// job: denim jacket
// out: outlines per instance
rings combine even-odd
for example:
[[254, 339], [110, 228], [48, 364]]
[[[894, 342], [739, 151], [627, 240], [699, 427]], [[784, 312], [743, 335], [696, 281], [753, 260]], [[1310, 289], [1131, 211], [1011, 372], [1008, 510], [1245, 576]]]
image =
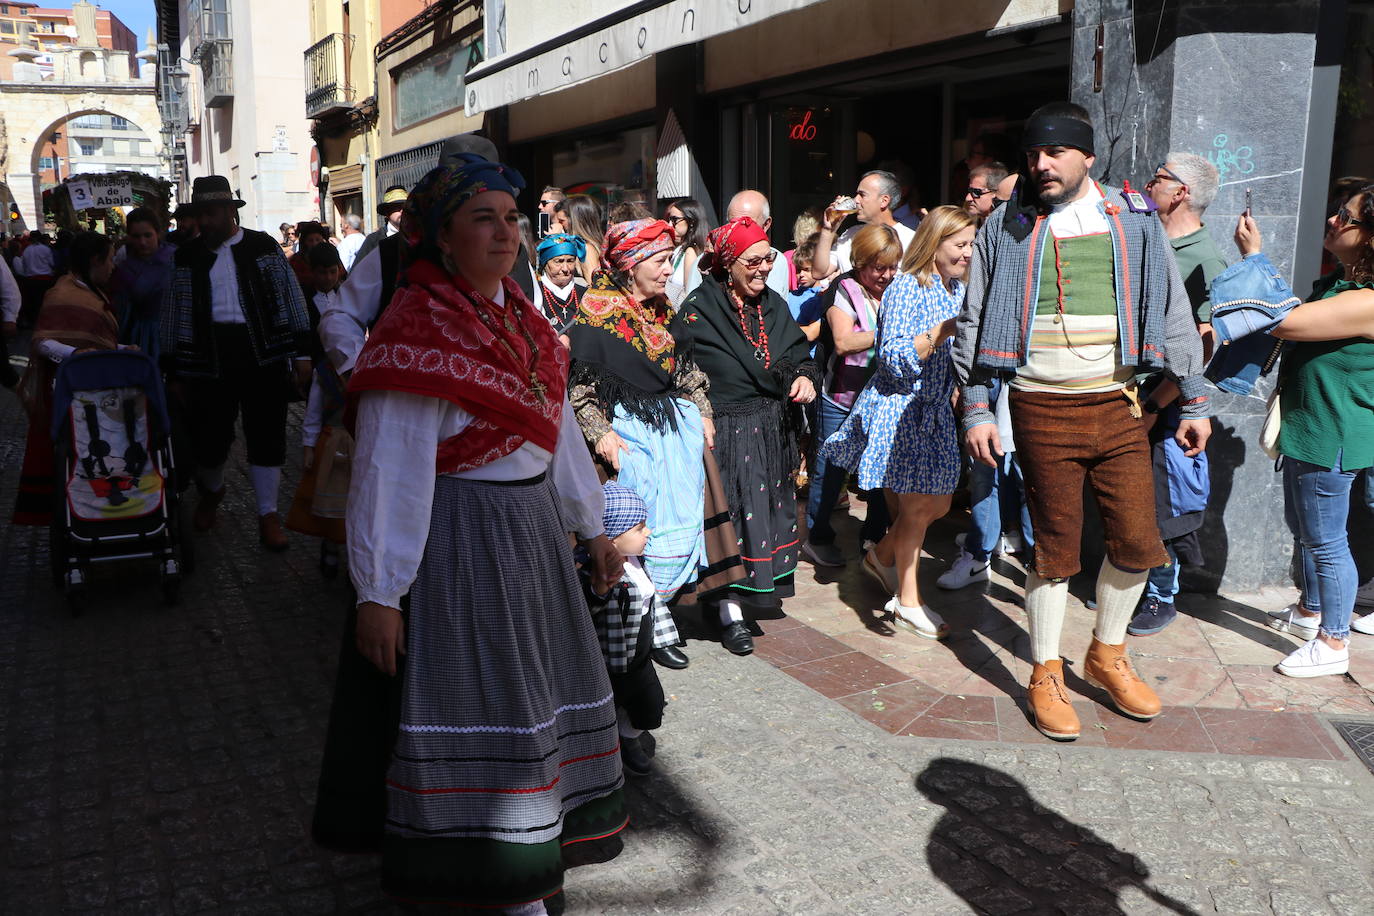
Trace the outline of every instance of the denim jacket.
[[1234, 264], [1212, 281], [1211, 294], [1213, 308], [1211, 324], [1217, 336], [1218, 349], [1204, 375], [1222, 390], [1241, 395], [1251, 395], [1260, 376], [1271, 369], [1283, 344], [1268, 333], [1278, 326], [1301, 301], [1265, 255], [1257, 252]]

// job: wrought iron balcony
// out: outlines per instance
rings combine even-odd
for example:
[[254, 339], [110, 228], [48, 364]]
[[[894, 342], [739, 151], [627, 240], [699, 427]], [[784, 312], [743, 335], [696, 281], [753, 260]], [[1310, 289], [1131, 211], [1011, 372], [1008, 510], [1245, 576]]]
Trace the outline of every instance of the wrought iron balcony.
[[355, 90], [349, 78], [348, 62], [354, 39], [352, 35], [333, 33], [317, 42], [305, 51], [306, 111], [307, 118], [321, 118], [352, 107], [355, 99]]

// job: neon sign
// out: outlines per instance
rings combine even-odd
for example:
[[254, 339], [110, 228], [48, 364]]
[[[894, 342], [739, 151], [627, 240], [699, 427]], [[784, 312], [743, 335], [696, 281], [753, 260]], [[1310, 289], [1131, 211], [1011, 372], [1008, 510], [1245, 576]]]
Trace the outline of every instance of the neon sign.
[[813, 110], [807, 109], [801, 121], [791, 124], [788, 135], [791, 141], [810, 141], [815, 139], [817, 135], [817, 127], [812, 121]]

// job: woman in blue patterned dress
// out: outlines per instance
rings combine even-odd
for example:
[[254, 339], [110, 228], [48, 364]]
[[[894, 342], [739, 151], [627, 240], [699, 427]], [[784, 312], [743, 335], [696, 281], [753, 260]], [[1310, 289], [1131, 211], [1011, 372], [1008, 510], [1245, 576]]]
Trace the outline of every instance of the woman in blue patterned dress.
[[928, 525], [948, 512], [960, 471], [960, 455], [951, 400], [954, 378], [949, 343], [964, 293], [963, 278], [967, 270], [976, 228], [973, 218], [960, 208], [944, 205], [932, 211], [921, 224], [901, 263], [902, 271], [883, 293], [879, 318], [876, 371], [841, 428], [825, 442], [822, 453], [829, 462], [857, 471], [860, 489], [887, 488], [889, 504], [898, 507], [890, 532], [865, 556], [865, 564], [895, 575], [896, 593], [884, 608], [895, 623], [925, 638], [938, 639], [947, 636], [947, 625], [920, 601], [917, 580], [918, 560]]

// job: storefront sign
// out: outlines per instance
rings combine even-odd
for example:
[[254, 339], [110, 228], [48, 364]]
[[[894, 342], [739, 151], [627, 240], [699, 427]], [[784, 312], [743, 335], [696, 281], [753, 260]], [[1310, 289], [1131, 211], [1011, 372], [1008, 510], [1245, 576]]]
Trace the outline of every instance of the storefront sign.
[[817, 126], [812, 122], [813, 110], [807, 108], [802, 119], [790, 125], [788, 135], [790, 140], [804, 142], [815, 140], [817, 136]]
[[128, 179], [109, 181], [103, 181], [96, 179], [84, 179], [68, 182], [67, 189], [73, 208], [79, 210], [120, 206], [133, 206], [135, 203], [131, 185]]
[[442, 114], [462, 108], [464, 103], [465, 77], [475, 53], [480, 54], [480, 49], [474, 44], [453, 46], [422, 58], [402, 69], [395, 79], [395, 104], [394, 127], [401, 129]]

